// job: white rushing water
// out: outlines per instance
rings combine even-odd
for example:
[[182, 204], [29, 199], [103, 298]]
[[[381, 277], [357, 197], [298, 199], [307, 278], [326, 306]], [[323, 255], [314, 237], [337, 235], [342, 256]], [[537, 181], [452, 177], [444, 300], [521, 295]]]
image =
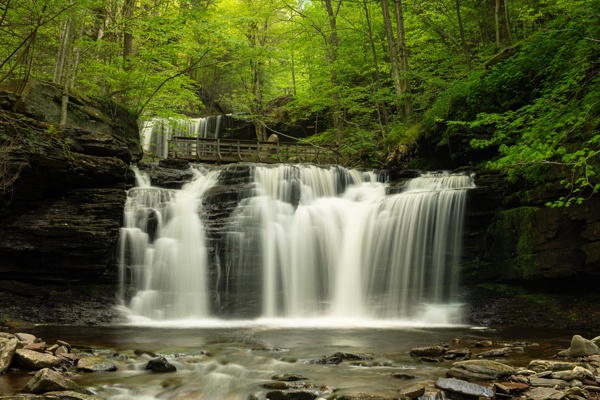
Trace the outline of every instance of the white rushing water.
[[231, 216], [224, 242], [223, 260], [211, 265], [226, 284], [220, 288], [228, 302], [209, 305], [207, 294], [218, 285], [208, 281], [207, 271], [212, 267], [206, 256], [204, 228], [198, 214], [202, 193], [216, 182], [214, 173], [201, 174], [180, 192], [141, 186], [130, 191], [121, 241], [122, 281], [127, 279], [128, 270], [136, 292], [128, 307], [130, 314], [156, 320], [211, 320], [215, 309], [227, 308], [235, 318], [256, 318], [264, 324], [286, 325], [290, 320], [305, 325], [375, 326], [381, 321], [403, 321], [407, 324], [451, 324], [460, 322], [459, 307], [455, 304], [458, 285], [458, 268], [461, 254], [463, 222], [467, 190], [473, 187], [472, 177], [445, 173], [424, 175], [409, 181], [401, 193], [389, 195], [385, 184], [377, 181], [376, 173], [332, 167], [280, 165], [275, 167], [259, 166], [254, 167], [255, 192], [253, 196], [243, 199]]
[[[211, 172], [204, 174], [195, 170], [196, 178], [180, 190], [176, 191], [151, 187], [138, 171], [138, 187], [130, 190], [124, 213], [124, 226], [121, 232], [120, 257], [120, 276], [123, 283], [128, 280], [127, 273], [131, 274], [130, 279], [135, 285], [135, 294], [128, 306], [131, 314], [155, 320], [170, 319], [201, 318], [209, 315], [207, 288], [208, 261], [205, 245], [204, 228], [198, 213], [203, 193], [216, 183], [217, 173]], [[120, 297], [125, 298], [124, 284], [122, 283]]]

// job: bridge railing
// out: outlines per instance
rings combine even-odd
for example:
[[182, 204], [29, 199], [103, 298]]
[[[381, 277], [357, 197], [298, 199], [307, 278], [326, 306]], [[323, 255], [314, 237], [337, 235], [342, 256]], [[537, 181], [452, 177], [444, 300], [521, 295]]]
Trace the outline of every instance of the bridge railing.
[[339, 159], [337, 151], [332, 148], [319, 147], [307, 144], [295, 143], [286, 143], [259, 141], [249, 141], [230, 139], [218, 139], [183, 137], [175, 137], [169, 141], [169, 158], [175, 158], [192, 160], [200, 162], [213, 163], [247, 162], [280, 163], [288, 162], [293, 163], [305, 162], [316, 163], [337, 163]]

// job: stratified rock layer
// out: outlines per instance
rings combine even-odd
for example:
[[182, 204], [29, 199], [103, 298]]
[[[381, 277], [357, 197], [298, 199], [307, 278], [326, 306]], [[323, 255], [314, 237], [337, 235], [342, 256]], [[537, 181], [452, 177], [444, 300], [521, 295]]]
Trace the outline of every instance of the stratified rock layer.
[[140, 161], [142, 154], [136, 120], [131, 114], [113, 104], [71, 96], [69, 105], [67, 126], [63, 128], [58, 125], [60, 106], [60, 89], [48, 83], [31, 81], [20, 96], [0, 88], [0, 148], [4, 149], [0, 163], [3, 178], [0, 183], [0, 274], [3, 280], [37, 284], [46, 283], [91, 283], [116, 272], [114, 251], [119, 232], [126, 195], [125, 190], [130, 163]]

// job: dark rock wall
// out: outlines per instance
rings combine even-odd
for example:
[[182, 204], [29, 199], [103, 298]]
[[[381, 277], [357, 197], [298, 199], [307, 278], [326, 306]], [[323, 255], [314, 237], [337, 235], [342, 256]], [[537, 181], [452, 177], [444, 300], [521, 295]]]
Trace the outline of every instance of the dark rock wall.
[[0, 273], [3, 280], [12, 280], [34, 284], [57, 283], [85, 283], [96, 282], [116, 274], [114, 251], [119, 234], [126, 195], [125, 190], [129, 172], [129, 164], [140, 160], [142, 155], [136, 119], [126, 111], [110, 103], [70, 96], [68, 126], [63, 129], [58, 126], [60, 107], [60, 89], [47, 83], [32, 81], [26, 87], [22, 95], [18, 96], [0, 87], [0, 145], [8, 150], [0, 162], [4, 172], [4, 182], [15, 181], [2, 187], [0, 206]]
[[559, 187], [551, 188], [534, 188], [522, 183], [509, 185], [501, 175], [482, 175], [475, 181], [478, 186], [470, 195], [464, 253], [464, 276], [466, 281], [474, 283], [489, 282], [536, 282], [540, 283], [600, 281], [600, 199], [593, 197], [579, 205], [555, 208], [549, 207], [545, 204], [563, 195]]

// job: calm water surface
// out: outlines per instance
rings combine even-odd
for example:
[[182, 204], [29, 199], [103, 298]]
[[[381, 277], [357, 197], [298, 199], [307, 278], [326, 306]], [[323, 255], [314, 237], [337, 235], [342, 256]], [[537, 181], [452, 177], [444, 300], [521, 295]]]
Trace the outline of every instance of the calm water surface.
[[[431, 382], [444, 375], [451, 362], [435, 363], [424, 363], [407, 355], [412, 347], [451, 342], [454, 337], [468, 340], [488, 338], [498, 342], [524, 342], [526, 351], [511, 356], [508, 360], [512, 365], [526, 365], [531, 358], [550, 357], [568, 346], [571, 336], [569, 332], [500, 331], [473, 329], [468, 327], [420, 328], [415, 327], [341, 328], [254, 326], [242, 326], [193, 328], [114, 326], [94, 327], [62, 326], [40, 326], [28, 331], [52, 344], [59, 338], [75, 345], [89, 345], [107, 357], [113, 357], [120, 369], [116, 372], [78, 375], [74, 380], [104, 398], [119, 399], [246, 399], [253, 393], [266, 394], [263, 384], [270, 382], [273, 375], [284, 373], [303, 375], [312, 384], [336, 388], [338, 393], [375, 393], [388, 396], [397, 395], [398, 391], [419, 382]], [[309, 361], [332, 355], [337, 352], [368, 353], [384, 366], [367, 367], [351, 365], [349, 360], [337, 365], [313, 364]], [[153, 374], [143, 369], [152, 356], [139, 353], [144, 351], [165, 355], [179, 371], [169, 374]], [[31, 376], [24, 375], [11, 375], [0, 376], [0, 393], [17, 393]], [[415, 376], [416, 380], [403, 380], [392, 377], [393, 373], [405, 373]], [[455, 346], [465, 347], [464, 343]]]

